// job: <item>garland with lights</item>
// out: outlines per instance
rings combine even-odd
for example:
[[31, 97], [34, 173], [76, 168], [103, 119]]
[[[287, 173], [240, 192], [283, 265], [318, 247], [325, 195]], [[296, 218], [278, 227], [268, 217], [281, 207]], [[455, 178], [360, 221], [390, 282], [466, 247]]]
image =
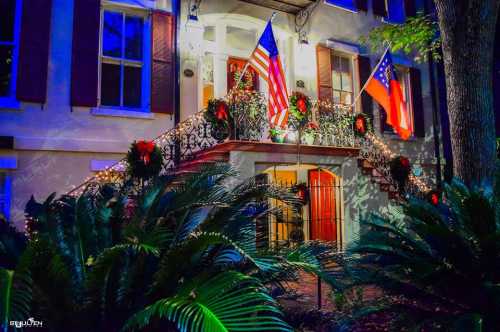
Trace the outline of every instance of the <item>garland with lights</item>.
[[[102, 171], [97, 172], [94, 176], [88, 176], [83, 183], [74, 187], [67, 193], [72, 196], [78, 196], [82, 194], [89, 184], [97, 182], [112, 182], [118, 178], [117, 174], [123, 174], [123, 171], [126, 167], [126, 160], [123, 159]], [[201, 121], [205, 118], [205, 109], [189, 117], [180, 123], [174, 128], [162, 134], [152, 141], [161, 146], [181, 135], [195, 124]], [[372, 132], [367, 132], [364, 138], [374, 147], [378, 149], [388, 160], [396, 155], [392, 152], [388, 145]], [[311, 103], [321, 111], [330, 111], [332, 112], [340, 110], [350, 112], [354, 114], [354, 109], [349, 105], [340, 105], [327, 100], [310, 100]], [[408, 178], [408, 182], [417, 187], [419, 191], [425, 193], [432, 189], [419, 177], [410, 174]], [[236, 89], [232, 89], [224, 99], [226, 102], [234, 99], [238, 99], [249, 93]], [[280, 128], [275, 129], [280, 131]]]
[[163, 157], [161, 149], [152, 141], [143, 141], [134, 141], [131, 145], [126, 157], [127, 165], [127, 172], [132, 178], [146, 180], [158, 175], [162, 169], [163, 163]]

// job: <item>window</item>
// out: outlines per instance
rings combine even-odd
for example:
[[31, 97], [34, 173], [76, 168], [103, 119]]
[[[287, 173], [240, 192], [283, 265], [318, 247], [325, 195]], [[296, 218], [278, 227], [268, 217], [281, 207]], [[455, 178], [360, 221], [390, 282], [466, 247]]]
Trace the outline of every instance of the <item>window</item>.
[[15, 54], [17, 50], [16, 16], [16, 12], [18, 5], [16, 0], [0, 0], [0, 11], [1, 15], [0, 24], [0, 97], [12, 97], [14, 94], [16, 59]]
[[203, 107], [207, 107], [210, 99], [214, 98], [214, 77], [213, 58], [213, 54], [206, 54], [203, 58], [203, 70], [202, 74], [203, 86]]
[[[414, 120], [412, 104], [411, 100], [411, 89], [409, 68], [395, 65], [395, 73], [400, 84], [402, 89], [403, 96], [405, 100], [407, 109], [409, 113], [411, 123], [410, 127], [413, 128], [414, 126]], [[383, 127], [383, 131], [387, 133], [392, 133], [394, 132], [393, 128], [386, 123], [386, 113], [383, 109], [379, 108], [379, 110], [381, 113], [381, 124]]]
[[144, 18], [140, 16], [118, 11], [105, 10], [103, 13], [102, 33], [100, 85], [100, 105], [107, 106], [138, 109], [143, 106], [142, 100], [143, 94], [142, 88], [144, 60], [143, 52]]
[[333, 98], [334, 103], [350, 105], [353, 99], [353, 77], [352, 64], [351, 57], [341, 55], [332, 52], [332, 76]]
[[6, 173], [4, 173], [0, 172], [0, 215], [2, 215], [7, 219], [9, 219], [10, 211], [10, 177], [8, 177]]

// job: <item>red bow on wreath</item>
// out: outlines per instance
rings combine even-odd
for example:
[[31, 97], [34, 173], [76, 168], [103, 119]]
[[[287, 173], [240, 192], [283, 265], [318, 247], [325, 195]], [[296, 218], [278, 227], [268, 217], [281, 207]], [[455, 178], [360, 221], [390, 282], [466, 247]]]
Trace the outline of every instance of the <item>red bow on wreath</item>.
[[302, 114], [305, 114], [307, 111], [307, 105], [305, 99], [306, 98], [301, 98], [296, 101], [297, 108]]
[[146, 165], [150, 164], [151, 158], [151, 153], [154, 151], [155, 147], [155, 143], [152, 141], [138, 141], [136, 145], [141, 159], [144, 163]]
[[408, 158], [404, 157], [401, 157], [400, 160], [401, 165], [405, 168], [409, 168], [410, 167], [410, 163]]
[[228, 114], [226, 105], [222, 102], [220, 102], [217, 106], [216, 110], [215, 115], [218, 120], [224, 121], [228, 120]]

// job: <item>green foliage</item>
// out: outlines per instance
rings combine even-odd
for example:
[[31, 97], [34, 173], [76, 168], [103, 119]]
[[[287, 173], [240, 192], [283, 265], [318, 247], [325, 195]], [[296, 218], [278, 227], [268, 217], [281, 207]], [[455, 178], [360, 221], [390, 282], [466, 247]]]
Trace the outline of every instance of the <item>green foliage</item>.
[[124, 330], [132, 330], [146, 327], [153, 318], [165, 318], [176, 323], [179, 332], [214, 332], [237, 331], [292, 331], [286, 323], [279, 319], [280, 313], [274, 300], [269, 296], [261, 283], [256, 279], [234, 271], [220, 273], [213, 278], [199, 277], [195, 278], [189, 283], [182, 285], [174, 297], [159, 300], [135, 315], [128, 322]]
[[53, 331], [120, 331], [128, 321], [127, 329], [143, 328], [149, 331], [165, 330], [173, 322], [180, 330], [191, 331], [271, 331], [292, 331], [283, 320], [278, 307], [261, 282], [274, 282], [296, 278], [298, 269], [327, 276], [322, 264], [331, 248], [308, 245], [289, 251], [262, 251], [261, 237], [256, 230], [256, 220], [276, 211], [264, 204], [271, 198], [282, 200], [296, 211], [301, 204], [293, 193], [273, 185], [260, 185], [253, 178], [236, 185], [227, 185], [237, 174], [228, 165], [216, 164], [195, 173], [176, 177], [158, 176], [142, 184], [127, 180], [120, 186], [110, 184], [92, 187], [78, 197], [50, 195], [44, 202], [39, 203], [32, 198], [27, 205], [29, 242], [10, 268], [0, 265], [0, 297], [2, 321], [13, 319], [43, 318], [44, 326]]
[[376, 285], [395, 298], [390, 303], [377, 308], [382, 311], [396, 313], [413, 319], [406, 321], [406, 325], [412, 325], [417, 330], [425, 329], [449, 331], [462, 331], [464, 326], [469, 326], [464, 330], [495, 331], [500, 324], [500, 219], [496, 210], [500, 201], [498, 196], [493, 196], [492, 190], [469, 189], [459, 181], [455, 181], [445, 188], [444, 203], [435, 206], [425, 201], [413, 199], [403, 207], [406, 217], [402, 220], [393, 220], [375, 216], [364, 222], [365, 233], [349, 251], [351, 261], [349, 265], [354, 284]]
[[390, 46], [391, 52], [402, 52], [413, 57], [416, 62], [425, 62], [429, 53], [433, 56], [434, 60], [440, 60], [441, 56], [440, 52], [441, 46], [441, 41], [439, 37], [439, 30], [437, 22], [427, 15], [420, 13], [413, 17], [408, 17], [406, 23], [402, 24], [384, 24], [371, 30], [369, 34], [361, 38], [360, 42], [367, 45], [375, 52], [382, 52], [387, 46], [388, 42]]

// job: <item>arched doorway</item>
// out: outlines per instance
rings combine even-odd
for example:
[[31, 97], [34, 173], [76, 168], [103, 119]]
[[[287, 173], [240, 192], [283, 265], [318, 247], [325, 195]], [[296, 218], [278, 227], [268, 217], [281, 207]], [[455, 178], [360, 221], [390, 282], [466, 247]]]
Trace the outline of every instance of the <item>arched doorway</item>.
[[309, 211], [310, 219], [310, 240], [332, 241], [341, 242], [341, 228], [339, 215], [340, 213], [337, 202], [340, 188], [339, 183], [339, 178], [332, 173], [323, 169], [317, 169], [309, 170], [308, 174], [310, 197]]

